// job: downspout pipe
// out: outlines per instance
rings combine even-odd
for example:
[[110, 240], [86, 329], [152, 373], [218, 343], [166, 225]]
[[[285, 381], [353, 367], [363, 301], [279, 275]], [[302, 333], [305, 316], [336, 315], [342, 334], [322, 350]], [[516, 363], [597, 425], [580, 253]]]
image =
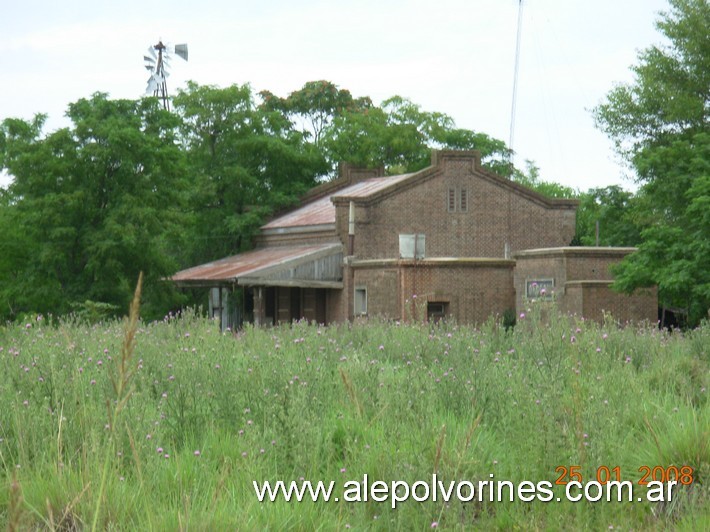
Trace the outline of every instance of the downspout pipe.
[[348, 232], [348, 255], [350, 256], [354, 255], [355, 226], [355, 205], [353, 201], [350, 201], [349, 206]]

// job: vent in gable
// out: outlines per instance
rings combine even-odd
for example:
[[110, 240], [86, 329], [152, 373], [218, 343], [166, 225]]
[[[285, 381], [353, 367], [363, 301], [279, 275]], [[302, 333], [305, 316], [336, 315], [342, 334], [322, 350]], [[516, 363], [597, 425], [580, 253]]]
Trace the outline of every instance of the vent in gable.
[[455, 211], [456, 203], [456, 192], [455, 188], [449, 188], [448, 190], [447, 203], [448, 208], [448, 212], [453, 212]]

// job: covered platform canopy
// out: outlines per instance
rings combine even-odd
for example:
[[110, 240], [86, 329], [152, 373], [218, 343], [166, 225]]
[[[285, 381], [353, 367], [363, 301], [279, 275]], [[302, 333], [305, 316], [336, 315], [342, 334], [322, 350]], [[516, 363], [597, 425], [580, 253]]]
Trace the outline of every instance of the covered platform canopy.
[[181, 287], [250, 286], [279, 286], [313, 288], [342, 288], [342, 270], [343, 248], [340, 243], [329, 243], [303, 246], [275, 246], [250, 251], [193, 267], [174, 274], [169, 280]]

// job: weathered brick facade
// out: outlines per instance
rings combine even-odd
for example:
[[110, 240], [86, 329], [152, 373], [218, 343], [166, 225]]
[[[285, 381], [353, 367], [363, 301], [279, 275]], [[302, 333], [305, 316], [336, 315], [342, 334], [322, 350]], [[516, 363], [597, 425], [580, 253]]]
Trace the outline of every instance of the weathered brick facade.
[[427, 316], [428, 304], [441, 304], [446, 315], [455, 316], [460, 322], [471, 323], [483, 322], [492, 314], [499, 314], [514, 308], [513, 275], [514, 261], [502, 259], [439, 259], [434, 258], [415, 261], [394, 259], [353, 261], [349, 268], [353, 275], [353, 289], [362, 288], [367, 289], [368, 315], [379, 315], [396, 320]]
[[[613, 277], [610, 267], [619, 262], [627, 255], [633, 252], [636, 248], [582, 247], [566, 247], [560, 248], [527, 250], [516, 253], [515, 284], [517, 312], [521, 312], [527, 308], [531, 299], [554, 299], [563, 312], [601, 321], [605, 313], [609, 313], [618, 321], [622, 323], [629, 321], [646, 321], [655, 322], [657, 318], [657, 292], [655, 287], [638, 291], [632, 295], [616, 293], [611, 288]], [[546, 293], [540, 296], [532, 286], [533, 283], [546, 287]]]
[[656, 287], [637, 290], [632, 296], [612, 291], [610, 281], [571, 281], [566, 284], [561, 311], [602, 322], [606, 314], [620, 324], [643, 321], [655, 323], [657, 319], [657, 292]]
[[[232, 273], [221, 273], [224, 283], [262, 285], [254, 305], [256, 322], [283, 321], [324, 315], [327, 322], [345, 321], [358, 315], [383, 316], [397, 320], [427, 316], [432, 319], [447, 315], [469, 324], [525, 308], [528, 281], [537, 279], [555, 290], [562, 310], [600, 320], [603, 310], [611, 312], [623, 321], [656, 318], [655, 290], [636, 296], [624, 296], [611, 292], [609, 266], [634, 250], [628, 249], [568, 247], [574, 235], [577, 200], [550, 199], [481, 168], [477, 152], [434, 152], [431, 166], [417, 173], [381, 178], [381, 170], [362, 170], [343, 164], [340, 179], [314, 188], [297, 207], [264, 225], [256, 242], [258, 249], [269, 250], [293, 248], [293, 257], [305, 246], [325, 246], [316, 255], [323, 264], [342, 261], [342, 276], [324, 278], [319, 263], [308, 269], [302, 258], [245, 266], [236, 255]], [[197, 267], [175, 275], [179, 283], [197, 281], [208, 276]]]
[[[541, 247], [555, 247], [569, 245], [575, 233], [575, 215], [577, 202], [573, 200], [551, 200], [482, 168], [477, 154], [466, 152], [437, 152], [430, 167], [391, 187], [385, 188], [367, 196], [334, 194], [332, 200], [336, 207], [336, 231], [341, 241], [347, 242], [349, 205], [352, 200], [355, 204], [356, 257], [364, 259], [397, 258], [399, 248], [398, 234], [417, 233], [426, 235], [426, 255], [432, 257], [484, 257], [505, 258], [508, 243], [509, 257], [517, 250]], [[453, 208], [449, 203], [453, 195]], [[463, 206], [462, 194], [466, 195]]]

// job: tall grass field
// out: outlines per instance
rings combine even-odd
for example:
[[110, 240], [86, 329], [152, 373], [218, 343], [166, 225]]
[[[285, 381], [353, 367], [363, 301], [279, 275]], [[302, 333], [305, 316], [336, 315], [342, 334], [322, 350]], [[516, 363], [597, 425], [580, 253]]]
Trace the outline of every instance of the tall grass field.
[[[422, 530], [426, 529], [613, 530], [710, 530], [710, 326], [672, 333], [652, 327], [617, 327], [551, 314], [542, 321], [535, 306], [508, 331], [494, 320], [476, 328], [448, 323], [370, 321], [324, 327], [305, 323], [221, 333], [217, 324], [189, 312], [153, 323], [141, 323], [134, 307], [131, 319], [94, 325], [40, 316], [0, 328], [0, 523], [9, 530]], [[336, 495], [348, 480], [430, 482], [434, 473], [441, 482], [497, 480], [551, 482], [561, 501], [409, 500], [392, 507], [391, 501], [258, 501], [253, 481], [337, 481]], [[568, 502], [561, 496], [572, 472], [585, 480], [605, 479], [607, 470], [631, 482], [641, 495], [643, 473], [658, 478], [687, 466], [693, 472], [674, 488], [672, 501], [636, 502]]]

